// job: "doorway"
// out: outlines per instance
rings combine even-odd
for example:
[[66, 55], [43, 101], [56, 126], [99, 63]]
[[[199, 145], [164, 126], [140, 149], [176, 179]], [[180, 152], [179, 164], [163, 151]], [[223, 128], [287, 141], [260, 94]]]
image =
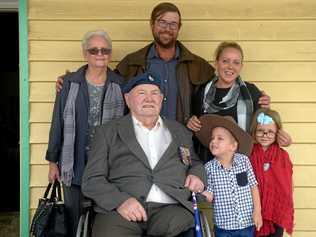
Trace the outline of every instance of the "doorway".
[[1, 189], [0, 202], [0, 229], [3, 229], [1, 220], [5, 220], [4, 224], [15, 225], [15, 232], [18, 227], [19, 205], [20, 172], [19, 149], [19, 65], [19, 44], [18, 21], [18, 12], [0, 12], [0, 22], [2, 22], [0, 42], [1, 47], [0, 68], [0, 131], [0, 149], [1, 153], [0, 158], [0, 185]]

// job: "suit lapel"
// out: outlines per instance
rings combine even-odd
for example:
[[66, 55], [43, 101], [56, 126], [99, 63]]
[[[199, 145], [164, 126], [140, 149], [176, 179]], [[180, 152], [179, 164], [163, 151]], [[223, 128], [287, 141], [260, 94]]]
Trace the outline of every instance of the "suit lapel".
[[127, 146], [130, 151], [148, 167], [150, 168], [150, 166], [147, 157], [145, 153], [138, 142], [136, 137], [135, 132], [133, 125], [133, 122], [130, 114], [129, 116], [125, 116], [121, 121], [120, 119], [120, 125], [118, 129], [120, 137], [122, 140]]

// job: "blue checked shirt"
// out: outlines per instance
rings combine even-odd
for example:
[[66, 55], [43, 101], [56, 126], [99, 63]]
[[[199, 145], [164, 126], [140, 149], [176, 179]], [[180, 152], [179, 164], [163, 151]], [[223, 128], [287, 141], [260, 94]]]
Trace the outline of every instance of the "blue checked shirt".
[[253, 203], [252, 199], [251, 188], [257, 185], [254, 173], [248, 157], [242, 154], [235, 153], [233, 159], [232, 167], [228, 169], [224, 168], [216, 158], [205, 164], [206, 174], [207, 172], [208, 184], [207, 191], [213, 193], [214, 198], [213, 201], [215, 225], [221, 229], [232, 230], [242, 229], [253, 225], [252, 215], [253, 211]]
[[178, 91], [178, 83], [176, 75], [176, 67], [179, 57], [180, 53], [180, 49], [177, 45], [176, 50], [176, 54], [174, 58], [169, 61], [165, 61], [161, 59], [156, 51], [154, 44], [150, 49], [148, 53], [147, 60], [147, 69], [145, 70], [152, 72], [160, 77], [162, 81], [162, 90], [164, 97], [160, 114], [163, 117], [169, 119], [176, 120], [177, 103]]

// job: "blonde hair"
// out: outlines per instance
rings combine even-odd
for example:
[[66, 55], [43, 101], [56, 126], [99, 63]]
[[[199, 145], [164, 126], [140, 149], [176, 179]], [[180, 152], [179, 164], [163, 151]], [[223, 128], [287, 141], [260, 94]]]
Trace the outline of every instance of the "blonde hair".
[[87, 50], [88, 44], [91, 38], [95, 36], [99, 36], [103, 38], [107, 43], [110, 49], [112, 49], [112, 42], [110, 37], [107, 32], [106, 32], [103, 30], [93, 30], [95, 31], [90, 31], [86, 32], [84, 36], [83, 35], [82, 44], [82, 48], [83, 50]]
[[240, 52], [242, 61], [243, 61], [244, 57], [243, 51], [240, 45], [237, 43], [233, 41], [222, 41], [217, 47], [215, 51], [214, 56], [215, 61], [218, 61], [221, 55], [226, 48], [233, 48], [239, 51]]
[[257, 138], [256, 137], [255, 135], [258, 124], [257, 118], [260, 113], [264, 113], [266, 115], [270, 116], [273, 120], [276, 125], [277, 129], [277, 130], [282, 129], [282, 125], [281, 118], [278, 112], [274, 110], [267, 108], [259, 108], [255, 113], [252, 119], [252, 122], [250, 128], [250, 132], [253, 138]]

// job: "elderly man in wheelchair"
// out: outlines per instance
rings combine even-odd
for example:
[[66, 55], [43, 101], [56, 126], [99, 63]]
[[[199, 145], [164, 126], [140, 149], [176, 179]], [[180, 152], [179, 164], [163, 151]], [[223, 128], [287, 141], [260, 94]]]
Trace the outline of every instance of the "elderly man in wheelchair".
[[145, 73], [130, 80], [124, 88], [124, 95], [126, 103], [130, 110], [130, 114], [101, 126], [96, 131], [95, 138], [92, 144], [82, 182], [82, 191], [84, 195], [92, 200], [94, 204], [95, 217], [92, 229], [92, 236], [96, 237], [103, 236], [123, 237], [134, 236], [194, 236], [194, 219], [191, 199], [191, 192], [200, 192], [204, 190], [205, 178], [205, 172], [203, 166], [193, 151], [191, 135], [186, 128], [176, 121], [161, 118], [159, 114], [163, 100], [163, 95], [160, 89], [161, 83], [159, 78], [149, 73]]

